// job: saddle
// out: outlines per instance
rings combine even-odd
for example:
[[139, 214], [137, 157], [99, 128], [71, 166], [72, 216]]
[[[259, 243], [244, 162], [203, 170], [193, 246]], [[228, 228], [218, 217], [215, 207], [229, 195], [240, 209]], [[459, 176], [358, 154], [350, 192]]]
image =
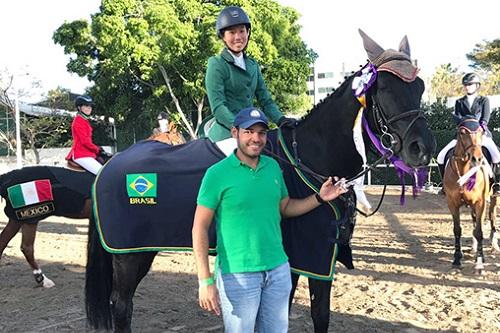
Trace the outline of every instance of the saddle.
[[79, 172], [86, 172], [86, 170], [77, 163], [70, 159], [71, 160], [67, 160], [67, 164], [66, 165], [68, 169]]
[[[68, 169], [79, 172], [87, 172], [87, 170], [74, 161], [70, 159], [69, 160], [65, 160], [67, 161], [66, 165]], [[108, 152], [103, 152], [96, 156], [96, 160], [101, 164], [104, 165], [113, 155], [106, 153]]]

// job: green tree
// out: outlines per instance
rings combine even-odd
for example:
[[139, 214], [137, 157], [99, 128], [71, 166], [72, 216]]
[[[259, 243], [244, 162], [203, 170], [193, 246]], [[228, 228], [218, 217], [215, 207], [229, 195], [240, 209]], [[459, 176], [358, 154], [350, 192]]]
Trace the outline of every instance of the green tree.
[[472, 51], [465, 56], [472, 62], [472, 67], [482, 72], [480, 74], [484, 82], [481, 89], [482, 94], [491, 95], [500, 94], [500, 39], [496, 39], [490, 42], [486, 41], [482, 43], [478, 43]]
[[93, 15], [91, 24], [81, 20], [65, 23], [56, 30], [53, 37], [55, 43], [60, 44], [71, 58], [67, 66], [68, 70], [95, 82], [91, 92], [101, 112], [116, 118], [119, 126], [133, 128], [136, 135], [136, 130], [143, 129], [142, 137], [148, 136], [157, 114], [165, 110], [178, 120], [182, 128], [192, 137], [196, 137], [202, 118], [208, 111], [205, 98], [204, 77], [208, 58], [220, 52], [223, 46], [216, 36], [215, 23], [219, 10], [228, 5], [240, 5], [246, 10], [252, 20], [252, 35], [247, 52], [262, 65], [265, 78], [277, 102], [284, 111], [306, 110], [306, 79], [316, 55], [299, 37], [298, 13], [292, 8], [281, 6], [274, 0], [206, 1], [186, 0], [103, 0], [99, 12]]
[[[52, 114], [48, 114], [43, 116], [31, 116], [22, 114], [19, 120], [22, 143], [24, 149], [31, 149], [35, 156], [35, 163], [40, 163], [39, 155], [40, 149], [47, 147], [58, 147], [68, 145], [71, 139], [70, 127], [71, 123], [71, 119], [67, 117], [62, 117], [54, 111], [57, 109], [64, 109], [68, 106], [69, 100], [69, 91], [60, 88], [48, 92], [48, 98], [40, 106], [48, 107], [53, 110]], [[12, 88], [12, 82], [13, 78], [11, 74], [5, 73], [0, 76], [0, 105], [6, 112], [6, 117], [15, 120], [15, 105], [14, 100], [10, 97]], [[15, 154], [16, 148], [15, 127], [7, 129], [0, 129], [0, 142], [9, 150]], [[22, 96], [25, 94], [21, 91], [18, 96]], [[33, 82], [37, 85], [39, 83]]]
[[452, 97], [461, 95], [463, 93], [461, 85], [461, 78], [463, 74], [459, 73], [457, 68], [452, 66], [451, 64], [444, 64], [438, 67], [431, 80], [431, 94], [435, 99], [441, 98]]

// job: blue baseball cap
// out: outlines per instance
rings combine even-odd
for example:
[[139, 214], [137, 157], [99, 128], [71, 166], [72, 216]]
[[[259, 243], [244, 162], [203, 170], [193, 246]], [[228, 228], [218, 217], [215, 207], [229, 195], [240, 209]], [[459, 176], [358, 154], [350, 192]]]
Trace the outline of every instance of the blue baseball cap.
[[263, 124], [266, 128], [269, 128], [267, 118], [262, 111], [258, 109], [253, 107], [249, 107], [239, 111], [234, 120], [233, 125], [234, 127], [246, 129], [254, 125], [255, 124], [259, 123]]

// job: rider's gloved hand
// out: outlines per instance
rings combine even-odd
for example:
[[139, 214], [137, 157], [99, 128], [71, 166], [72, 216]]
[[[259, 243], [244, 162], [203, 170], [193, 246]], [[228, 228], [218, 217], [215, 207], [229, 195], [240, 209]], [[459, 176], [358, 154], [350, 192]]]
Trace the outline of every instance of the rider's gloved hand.
[[105, 151], [103, 147], [99, 147], [99, 151], [97, 155], [102, 157], [107, 158], [111, 157], [112, 155]]
[[283, 116], [278, 120], [278, 127], [282, 127], [295, 128], [297, 124], [297, 120], [293, 118], [290, 118]]
[[484, 121], [480, 121], [480, 125], [484, 132], [484, 135], [488, 137], [491, 137], [492, 135], [488, 128], [487, 124], [488, 123]]
[[480, 121], [480, 125], [482, 129], [486, 132], [488, 132], [488, 130], [487, 123], [484, 121]]

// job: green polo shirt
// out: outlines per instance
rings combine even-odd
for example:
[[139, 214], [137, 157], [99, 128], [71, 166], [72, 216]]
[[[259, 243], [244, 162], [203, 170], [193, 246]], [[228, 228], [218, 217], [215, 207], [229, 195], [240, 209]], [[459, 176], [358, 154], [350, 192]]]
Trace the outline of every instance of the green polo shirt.
[[246, 70], [235, 65], [233, 57], [227, 49], [223, 49], [222, 54], [209, 58], [206, 73], [205, 82], [208, 99], [212, 113], [217, 121], [206, 134], [213, 141], [219, 141], [231, 137], [230, 130], [232, 126], [235, 116], [241, 109], [254, 106], [259, 106], [267, 117], [276, 124], [283, 115], [273, 100], [271, 95], [265, 83], [258, 63], [253, 59], [244, 55]]
[[223, 274], [228, 273], [254, 272], [272, 269], [284, 263], [288, 260], [283, 248], [280, 224], [281, 218], [279, 205], [282, 199], [286, 198], [288, 194], [281, 170], [275, 160], [266, 156], [261, 156], [258, 165], [255, 170], [244, 164], [233, 153], [208, 169], [202, 181], [197, 200], [197, 204], [214, 210], [217, 232], [217, 252], [219, 264]]

